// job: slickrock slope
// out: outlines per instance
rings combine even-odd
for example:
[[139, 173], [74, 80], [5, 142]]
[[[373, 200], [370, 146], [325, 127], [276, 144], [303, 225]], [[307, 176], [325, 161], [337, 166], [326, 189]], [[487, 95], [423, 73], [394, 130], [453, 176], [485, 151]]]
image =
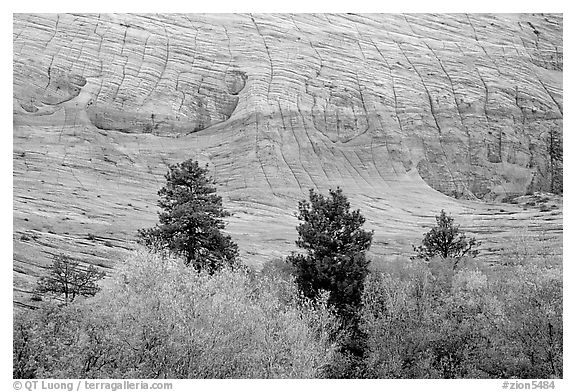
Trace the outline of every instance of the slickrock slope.
[[294, 250], [297, 200], [305, 197], [309, 188], [343, 187], [355, 207], [361, 208], [376, 233], [372, 253], [388, 257], [408, 253], [442, 208], [454, 214], [464, 227], [483, 241], [484, 256], [488, 261], [521, 232], [550, 244], [550, 253], [561, 254], [562, 198], [550, 198], [546, 208], [499, 203], [505, 198], [539, 191], [558, 192], [562, 179], [562, 17], [557, 15], [14, 15], [14, 92], [14, 273], [16, 302], [26, 302], [35, 278], [43, 273], [51, 254], [62, 252], [109, 268], [132, 246], [136, 229], [156, 222], [156, 196], [168, 164], [192, 158], [209, 163], [226, 205], [234, 214], [228, 227], [248, 263], [256, 264]]

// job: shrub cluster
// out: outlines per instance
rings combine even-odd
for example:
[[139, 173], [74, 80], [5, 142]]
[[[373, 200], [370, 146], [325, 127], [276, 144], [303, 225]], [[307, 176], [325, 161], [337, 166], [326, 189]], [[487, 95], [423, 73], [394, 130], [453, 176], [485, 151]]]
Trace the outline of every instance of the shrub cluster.
[[269, 276], [259, 277], [245, 271], [225, 268], [211, 275], [185, 266], [181, 260], [161, 258], [152, 254], [141, 253], [121, 266], [112, 286], [93, 297], [82, 301], [78, 300], [67, 306], [56, 306], [16, 315], [14, 329], [14, 378], [312, 378], [321, 376], [323, 367], [330, 362], [335, 347], [329, 338], [336, 321], [328, 310], [325, 298], [315, 303], [301, 297], [294, 282]]
[[419, 261], [411, 261], [391, 270], [371, 274], [365, 284], [363, 300], [363, 328], [367, 336], [366, 368], [370, 371], [369, 377], [384, 378], [547, 378], [562, 377], [562, 274], [560, 269], [532, 264], [506, 267], [495, 273], [485, 272], [473, 267], [453, 271], [446, 263], [434, 261], [427, 265]]

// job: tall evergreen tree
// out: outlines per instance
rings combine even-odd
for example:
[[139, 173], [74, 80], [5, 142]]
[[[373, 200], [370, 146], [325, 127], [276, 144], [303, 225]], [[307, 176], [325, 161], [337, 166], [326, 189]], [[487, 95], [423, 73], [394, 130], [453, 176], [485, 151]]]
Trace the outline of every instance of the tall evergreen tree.
[[313, 298], [323, 289], [329, 292], [329, 303], [335, 307], [345, 322], [353, 322], [360, 306], [364, 280], [368, 272], [368, 262], [364, 254], [371, 244], [373, 232], [361, 229], [365, 219], [358, 210], [350, 211], [350, 204], [340, 188], [329, 191], [329, 196], [325, 197], [311, 189], [309, 195], [309, 201], [304, 200], [299, 202], [297, 218], [302, 222], [297, 228], [299, 236], [296, 245], [305, 251], [307, 255], [293, 254], [286, 259], [294, 266], [296, 281], [304, 295]]
[[188, 160], [170, 167], [166, 177], [166, 185], [159, 190], [159, 205], [163, 211], [159, 212], [159, 224], [152, 228], [139, 230], [139, 234], [144, 244], [150, 248], [167, 249], [176, 254], [184, 257], [186, 265], [190, 265], [198, 270], [206, 270], [211, 273], [226, 265], [233, 265], [238, 255], [238, 248], [229, 235], [225, 235], [220, 231], [226, 227], [223, 219], [231, 214], [222, 208], [222, 198], [216, 194], [215, 181], [208, 174], [208, 166], [200, 167], [197, 161]]

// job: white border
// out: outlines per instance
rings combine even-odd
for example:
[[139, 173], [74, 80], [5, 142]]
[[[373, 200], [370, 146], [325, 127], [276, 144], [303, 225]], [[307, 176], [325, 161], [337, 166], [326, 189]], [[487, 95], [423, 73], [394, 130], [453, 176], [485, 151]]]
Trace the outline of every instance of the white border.
[[[564, 239], [576, 239], [574, 228], [574, 186], [571, 182], [575, 170], [572, 149], [575, 145], [572, 109], [573, 97], [573, 86], [574, 18], [567, 1], [519, 1], [505, 2], [501, 0], [463, 1], [408, 1], [388, 2], [384, 0], [356, 0], [348, 2], [297, 0], [283, 2], [273, 1], [214, 1], [174, 0], [126, 2], [106, 0], [91, 2], [69, 1], [31, 1], [3, 4], [2, 22], [2, 69], [5, 82], [2, 97], [3, 109], [1, 139], [2, 152], [0, 159], [2, 182], [11, 186], [4, 186], [1, 205], [3, 222], [1, 234], [3, 262], [1, 277], [2, 294], [0, 298], [3, 313], [7, 316], [2, 324], [1, 354], [2, 390], [12, 390], [12, 270], [12, 213], [13, 209], [12, 176], [12, 97], [8, 95], [12, 85], [12, 13], [99, 12], [293, 12], [361, 12], [387, 13], [408, 12], [469, 12], [498, 13], [551, 12], [564, 14], [564, 61], [565, 65], [563, 107], [568, 109], [564, 119]], [[502, 382], [497, 380], [428, 380], [424, 382], [417, 380], [367, 380], [351, 381], [319, 380], [291, 381], [224, 380], [218, 381], [174, 380], [174, 391], [185, 391], [193, 388], [212, 389], [219, 387], [230, 389], [270, 391], [271, 387], [275, 390], [313, 390], [326, 389], [346, 390], [357, 387], [368, 390], [408, 390], [433, 391], [482, 391], [501, 390]], [[576, 348], [574, 337], [575, 323], [570, 299], [576, 295], [571, 279], [574, 275], [574, 250], [564, 243], [564, 380], [558, 380], [555, 391], [576, 390], [573, 348]]]

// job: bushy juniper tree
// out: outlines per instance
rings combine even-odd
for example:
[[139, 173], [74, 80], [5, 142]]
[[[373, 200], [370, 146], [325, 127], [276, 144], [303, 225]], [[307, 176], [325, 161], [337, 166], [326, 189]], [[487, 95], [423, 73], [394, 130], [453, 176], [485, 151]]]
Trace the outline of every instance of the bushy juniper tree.
[[78, 296], [94, 296], [100, 289], [96, 282], [105, 276], [103, 272], [99, 271], [92, 265], [84, 269], [80, 267], [78, 262], [63, 254], [55, 256], [48, 276], [43, 277], [37, 282], [36, 292], [40, 294], [50, 293], [64, 296], [64, 300], [66, 304], [72, 301]]
[[203, 167], [199, 165], [197, 161], [187, 160], [181, 163], [169, 166], [169, 172], [165, 175], [166, 185], [159, 190], [159, 205], [163, 211], [159, 212], [159, 224], [152, 228], [139, 230], [139, 235], [142, 241], [147, 247], [155, 249], [167, 249], [173, 253], [184, 257], [185, 264], [193, 267], [198, 270], [205, 270], [212, 273], [225, 265], [234, 265], [238, 254], [237, 246], [228, 235], [224, 234], [220, 231], [226, 227], [223, 218], [231, 215], [222, 206], [222, 198], [216, 194], [215, 181], [208, 174], [208, 166]]
[[325, 197], [311, 189], [309, 195], [309, 201], [304, 200], [299, 202], [297, 218], [302, 222], [297, 228], [299, 236], [296, 245], [306, 251], [306, 255], [293, 254], [286, 259], [293, 265], [296, 282], [305, 296], [313, 298], [323, 289], [329, 292], [329, 304], [334, 306], [345, 322], [352, 322], [356, 317], [361, 301], [364, 280], [368, 272], [368, 261], [364, 255], [371, 245], [373, 232], [361, 229], [365, 219], [358, 210], [350, 211], [350, 204], [340, 188], [329, 191], [329, 196]]
[[443, 209], [438, 217], [436, 215], [436, 226], [424, 235], [421, 246], [413, 247], [417, 254], [413, 258], [423, 259], [428, 261], [435, 257], [454, 260], [454, 264], [453, 268], [456, 269], [459, 261], [465, 256], [476, 257], [479, 252], [477, 248], [481, 243], [474, 238], [468, 239], [460, 230], [459, 225], [454, 225], [454, 218], [448, 215]]

